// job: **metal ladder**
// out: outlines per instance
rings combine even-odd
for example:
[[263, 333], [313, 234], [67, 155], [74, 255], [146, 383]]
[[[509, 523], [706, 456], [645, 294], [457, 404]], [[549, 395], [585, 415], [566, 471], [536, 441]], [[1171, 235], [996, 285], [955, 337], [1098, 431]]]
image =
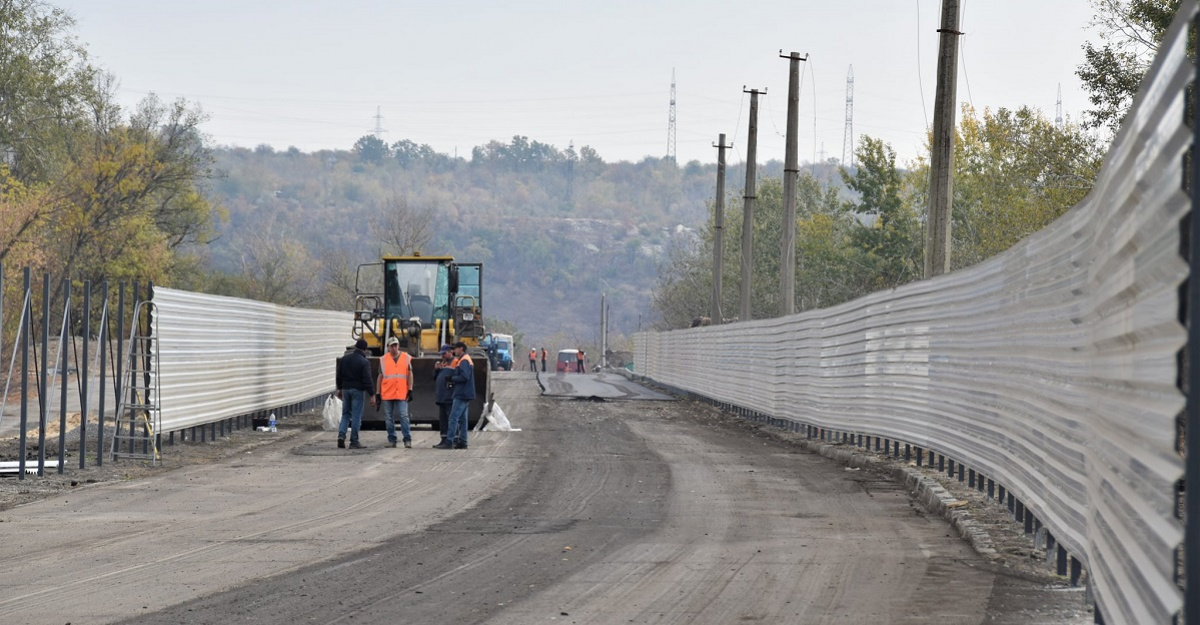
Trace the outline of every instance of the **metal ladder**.
[[128, 345], [127, 367], [116, 417], [110, 451], [110, 458], [115, 461], [121, 458], [147, 460], [155, 466], [161, 459], [158, 442], [161, 420], [158, 341], [156, 337], [157, 311], [153, 301], [143, 301], [136, 304]]

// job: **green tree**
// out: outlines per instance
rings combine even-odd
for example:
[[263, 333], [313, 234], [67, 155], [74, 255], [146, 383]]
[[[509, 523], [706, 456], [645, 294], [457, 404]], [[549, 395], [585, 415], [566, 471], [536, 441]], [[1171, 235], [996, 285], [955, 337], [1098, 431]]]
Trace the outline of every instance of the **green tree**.
[[862, 254], [861, 261], [871, 264], [872, 281], [875, 289], [891, 288], [920, 277], [922, 270], [922, 231], [918, 216], [912, 205], [905, 201], [904, 179], [896, 166], [896, 155], [891, 146], [864, 134], [856, 151], [858, 167], [853, 175], [843, 168], [839, 173], [849, 189], [859, 195], [859, 201], [845, 201], [844, 208], [861, 219], [851, 231], [851, 242]]
[[65, 10], [52, 7], [39, 0], [0, 0], [0, 156], [11, 152], [13, 164], [13, 174], [22, 181], [49, 180], [57, 176], [54, 169], [64, 129], [77, 125], [84, 118], [87, 102], [95, 96], [95, 86], [99, 77], [97, 70], [89, 64], [85, 48], [76, 42], [72, 33], [74, 20]]
[[[837, 189], [822, 184], [805, 171], [797, 180], [796, 277], [797, 311], [833, 305], [865, 293], [864, 281], [856, 267], [848, 236], [856, 222], [843, 210]], [[651, 305], [659, 315], [662, 327], [687, 327], [696, 317], [707, 316], [710, 310], [715, 222], [711, 218], [698, 238], [675, 237], [659, 273], [659, 282]], [[780, 179], [767, 178], [759, 184], [755, 206], [750, 309], [754, 318], [769, 318], [778, 315], [781, 233], [780, 221], [783, 214], [783, 187]], [[728, 211], [725, 217], [722, 312], [726, 318], [735, 317], [740, 307], [742, 209], [738, 207]]]
[[353, 151], [361, 161], [376, 164], [381, 164], [385, 159], [389, 157], [389, 147], [383, 140], [374, 135], [365, 135], [356, 141], [353, 147]]
[[1091, 0], [1096, 12], [1093, 24], [1098, 30], [1101, 41], [1100, 46], [1089, 42], [1084, 45], [1085, 61], [1076, 69], [1076, 74], [1083, 82], [1094, 108], [1086, 113], [1086, 125], [1093, 128], [1105, 128], [1115, 133], [1128, 111], [1134, 97], [1155, 53], [1180, 4], [1180, 0]]

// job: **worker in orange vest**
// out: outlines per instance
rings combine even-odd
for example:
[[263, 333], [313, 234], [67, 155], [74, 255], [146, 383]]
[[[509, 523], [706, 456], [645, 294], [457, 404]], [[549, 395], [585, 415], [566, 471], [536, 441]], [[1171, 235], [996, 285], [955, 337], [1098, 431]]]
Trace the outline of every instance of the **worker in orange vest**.
[[377, 403], [381, 403], [385, 416], [389, 447], [396, 447], [395, 418], [399, 417], [404, 448], [411, 448], [410, 417], [407, 404], [411, 400], [413, 375], [412, 368], [412, 358], [410, 354], [401, 351], [397, 337], [390, 337], [387, 343], [387, 354], [380, 358], [380, 366], [376, 392]]
[[543, 347], [541, 350], [541, 371], [546, 373], [546, 366], [548, 355], [547, 349]]
[[585, 359], [585, 354], [583, 350], [579, 349], [576, 354], [577, 360], [577, 373], [584, 373], [585, 371], [584, 363]]
[[536, 372], [536, 364], [537, 352], [535, 348], [531, 348], [529, 355], [530, 371]]

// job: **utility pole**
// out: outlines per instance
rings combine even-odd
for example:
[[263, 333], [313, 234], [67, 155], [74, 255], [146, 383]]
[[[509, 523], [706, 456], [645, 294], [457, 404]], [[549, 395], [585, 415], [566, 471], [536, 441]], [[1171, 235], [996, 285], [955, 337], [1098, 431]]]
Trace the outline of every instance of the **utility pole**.
[[607, 368], [607, 362], [606, 358], [607, 350], [607, 334], [608, 322], [606, 302], [606, 295], [602, 292], [601, 305], [601, 338], [600, 345], [601, 353], [599, 363], [602, 369]]
[[959, 0], [942, 0], [942, 26], [937, 31], [941, 33], [939, 46], [938, 71], [933, 128], [933, 142], [931, 150], [930, 199], [927, 221], [925, 269], [925, 278], [931, 278], [948, 272], [950, 267], [951, 245], [951, 225], [954, 158], [956, 84], [959, 25]]
[[853, 68], [851, 64], [847, 72], [846, 92], [846, 105], [843, 148], [841, 163], [842, 167], [854, 168], [853, 109], [853, 101], [854, 85]]
[[747, 321], [751, 319], [751, 292], [753, 253], [753, 225], [754, 201], [756, 197], [756, 157], [757, 135], [758, 94], [768, 92], [765, 88], [761, 91], [755, 89], [746, 90], [744, 86], [743, 92], [751, 94], [746, 164], [746, 178], [744, 194], [740, 297], [740, 321]]
[[672, 162], [676, 162], [676, 90], [675, 71], [673, 67], [670, 94], [670, 99], [669, 118], [667, 148], [666, 158]]
[[713, 261], [712, 296], [710, 316], [712, 324], [720, 324], [722, 319], [721, 304], [723, 273], [723, 252], [725, 181], [726, 163], [725, 150], [733, 145], [726, 145], [726, 134], [720, 133], [717, 146], [718, 152], [716, 195], [714, 206], [714, 248]]
[[780, 317], [795, 313], [795, 273], [796, 265], [795, 242], [796, 212], [796, 187], [798, 179], [798, 110], [800, 63], [807, 60], [807, 54], [803, 59], [797, 51], [785, 56], [780, 49], [780, 57], [789, 59], [790, 66], [784, 176], [784, 210], [781, 241], [780, 292]]

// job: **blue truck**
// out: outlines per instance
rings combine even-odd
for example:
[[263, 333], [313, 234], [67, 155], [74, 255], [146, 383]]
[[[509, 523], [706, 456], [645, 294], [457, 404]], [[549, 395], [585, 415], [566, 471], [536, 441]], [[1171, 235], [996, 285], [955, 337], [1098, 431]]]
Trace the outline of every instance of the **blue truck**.
[[481, 344], [487, 351], [492, 371], [500, 369], [507, 371], [511, 371], [513, 366], [513, 338], [511, 335], [499, 334], [489, 334]]

